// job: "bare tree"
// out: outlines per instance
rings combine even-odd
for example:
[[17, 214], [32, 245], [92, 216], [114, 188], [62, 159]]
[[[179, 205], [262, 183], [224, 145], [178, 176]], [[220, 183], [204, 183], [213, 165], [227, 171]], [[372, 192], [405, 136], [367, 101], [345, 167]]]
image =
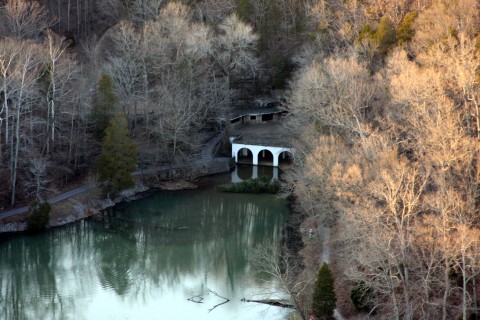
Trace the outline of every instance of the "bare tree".
[[255, 76], [256, 72], [259, 67], [259, 61], [254, 52], [255, 47], [258, 37], [253, 32], [252, 27], [241, 21], [236, 14], [232, 14], [225, 19], [219, 26], [220, 34], [216, 39], [213, 54], [213, 58], [226, 78], [228, 83], [231, 76], [239, 72], [243, 75], [250, 75]]
[[[229, 77], [224, 74], [218, 64], [212, 64], [212, 60], [222, 54], [214, 44], [220, 36], [224, 45], [230, 45], [228, 53], [234, 61], [228, 74], [255, 67], [252, 65], [248, 66], [244, 57], [251, 55], [253, 42], [234, 49], [228, 42], [244, 38], [250, 34], [251, 30], [236, 20], [237, 25], [217, 37], [208, 26], [194, 22], [192, 10], [183, 4], [172, 2], [161, 8], [158, 13], [158, 17], [146, 21], [138, 28], [128, 21], [122, 21], [109, 32], [109, 39], [113, 44], [112, 50], [109, 49], [107, 71], [114, 81], [116, 90], [121, 96], [128, 115], [132, 105], [135, 109], [135, 114], [138, 115], [137, 107], [144, 112], [147, 142], [152, 135], [159, 139], [154, 143], [158, 146], [173, 145], [172, 151], [164, 150], [172, 160], [184, 151], [195, 152], [197, 142], [188, 137], [189, 133], [200, 128], [200, 124], [213, 119], [218, 112], [224, 112], [229, 104]], [[152, 96], [159, 102], [153, 103]], [[136, 101], [142, 101], [141, 107]]]
[[46, 59], [45, 65], [46, 69], [45, 73], [46, 77], [46, 97], [47, 107], [45, 145], [46, 153], [49, 154], [55, 143], [56, 137], [56, 131], [59, 124], [57, 120], [62, 111], [61, 107], [63, 103], [68, 103], [72, 93], [74, 80], [76, 79], [77, 68], [76, 64], [65, 51], [69, 43], [62, 38], [55, 34], [51, 30], [47, 30], [46, 51], [45, 53]]
[[4, 155], [8, 148], [3, 148], [1, 136], [3, 130], [1, 130], [3, 122], [5, 122], [5, 145], [9, 145], [11, 132], [10, 128], [11, 120], [11, 108], [10, 103], [11, 99], [10, 96], [13, 95], [13, 89], [12, 87], [14, 70], [17, 58], [22, 48], [22, 43], [19, 43], [12, 39], [0, 40], [0, 55], [2, 58], [0, 61], [0, 68], [2, 79], [1, 85], [2, 99], [2, 106], [0, 110], [0, 163], [3, 163]]
[[291, 100], [292, 110], [295, 116], [304, 123], [317, 123], [327, 128], [331, 128], [336, 131], [350, 135], [358, 135], [362, 137], [368, 134], [367, 115], [367, 110], [372, 107], [373, 100], [379, 92], [374, 79], [369, 74], [366, 68], [352, 59], [341, 59], [329, 58], [321, 63], [315, 62], [303, 69], [293, 84], [293, 92]]
[[3, 34], [12, 36], [18, 38], [37, 38], [40, 34], [44, 30], [55, 23], [54, 19], [48, 16], [47, 10], [36, 1], [16, 0], [7, 0], [4, 6], [0, 12], [0, 30], [3, 30]]
[[427, 50], [433, 44], [440, 44], [445, 41], [448, 37], [455, 37], [456, 32], [464, 32], [469, 38], [473, 38], [478, 32], [479, 9], [475, 0], [450, 0], [448, 1], [433, 1], [431, 6], [421, 12], [415, 22], [415, 29], [414, 46], [417, 52]]
[[33, 88], [39, 76], [38, 69], [39, 64], [38, 55], [38, 47], [31, 43], [25, 43], [18, 55], [18, 59], [15, 66], [15, 76], [13, 85], [15, 94], [12, 97], [12, 126], [13, 132], [11, 140], [11, 159], [10, 163], [11, 181], [11, 204], [14, 205], [16, 200], [16, 195], [18, 172], [18, 165], [20, 160], [19, 155], [20, 146], [22, 138], [20, 129], [24, 125], [21, 117], [31, 106], [32, 100], [32, 96], [35, 92]]
[[200, 21], [207, 21], [213, 25], [217, 25], [221, 23], [226, 17], [234, 12], [237, 3], [233, 0], [205, 0], [207, 1], [198, 2], [193, 5], [194, 10]]
[[291, 255], [278, 248], [259, 246], [253, 252], [250, 259], [260, 279], [264, 279], [265, 275], [269, 276], [266, 281], [270, 281], [272, 280], [278, 283], [281, 291], [269, 293], [269, 295], [278, 294], [282, 295], [286, 294], [299, 313], [302, 319], [307, 320], [305, 309], [308, 307], [303, 304], [304, 299], [303, 295], [305, 294], [308, 287], [314, 282], [314, 278], [305, 280], [299, 279], [300, 270], [299, 266], [292, 257]]
[[143, 97], [143, 93], [148, 90], [144, 83], [144, 77], [149, 77], [145, 73], [143, 66], [145, 62], [145, 58], [142, 49], [142, 35], [137, 33], [134, 29], [133, 24], [127, 21], [122, 21], [111, 31], [110, 38], [114, 45], [113, 50], [109, 50], [108, 55], [108, 63], [105, 67], [106, 71], [111, 77], [115, 87], [115, 91], [125, 114], [130, 117], [132, 104], [135, 111], [135, 118], [137, 115], [137, 101]]
[[35, 201], [39, 202], [43, 202], [44, 200], [41, 195], [41, 193], [45, 188], [45, 184], [48, 183], [48, 179], [46, 178], [47, 172], [47, 161], [43, 158], [33, 157], [30, 162], [30, 166], [29, 170], [31, 175], [31, 182], [26, 184], [32, 189], [33, 196], [34, 194]]

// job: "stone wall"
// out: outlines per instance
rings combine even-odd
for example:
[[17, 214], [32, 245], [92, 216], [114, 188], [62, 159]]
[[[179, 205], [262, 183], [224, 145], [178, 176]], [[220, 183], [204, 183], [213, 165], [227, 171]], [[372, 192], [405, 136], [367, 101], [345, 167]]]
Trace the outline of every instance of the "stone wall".
[[232, 158], [214, 158], [212, 161], [192, 164], [187, 166], [174, 167], [170, 169], [164, 169], [160, 170], [155, 174], [147, 178], [148, 179], [154, 178], [157, 182], [168, 180], [194, 179], [198, 177], [220, 173], [229, 172], [231, 171], [235, 164], [235, 160]]

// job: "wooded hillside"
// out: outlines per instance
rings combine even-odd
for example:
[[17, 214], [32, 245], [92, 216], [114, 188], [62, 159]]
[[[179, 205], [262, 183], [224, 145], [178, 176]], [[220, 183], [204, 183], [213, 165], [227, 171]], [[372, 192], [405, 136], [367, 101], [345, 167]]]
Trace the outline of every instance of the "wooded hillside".
[[[297, 139], [299, 168], [290, 176], [291, 186], [306, 217], [305, 227], [313, 225], [333, 226], [334, 259], [338, 282], [337, 291], [342, 297], [345, 316], [397, 319], [469, 319], [477, 311], [478, 289], [476, 284], [480, 270], [479, 167], [480, 136], [479, 89], [480, 56], [478, 39], [479, 15], [477, 0], [446, 1], [346, 1], [342, 4], [335, 1], [319, 1], [311, 8], [312, 36], [298, 55], [299, 67], [292, 82], [291, 109], [293, 113], [290, 126]], [[306, 256], [306, 261], [312, 270], [318, 270], [318, 261]], [[357, 311], [350, 307], [349, 294], [362, 298], [356, 300]]]
[[[480, 270], [479, 165], [480, 114], [479, 97], [480, 64], [479, 3], [475, 0], [193, 0], [189, 1], [147, 0], [83, 0], [47, 1], [5, 0], [0, 3], [0, 206], [48, 195], [51, 189], [60, 188], [90, 171], [101, 148], [101, 132], [115, 112], [126, 114], [131, 136], [140, 147], [140, 162], [168, 162], [196, 153], [204, 135], [215, 130], [216, 119], [229, 112], [238, 83], [251, 81], [261, 93], [283, 88], [290, 113], [288, 127], [296, 143], [296, 170], [288, 175], [286, 193], [294, 195], [300, 211], [305, 215], [304, 228], [325, 225], [333, 228], [335, 252], [333, 269], [337, 277], [337, 294], [347, 296], [360, 290], [363, 301], [356, 312], [349, 301], [340, 308], [348, 316], [396, 319], [468, 319], [477, 309], [477, 281]], [[320, 264], [318, 255], [305, 253], [304, 279], [313, 280]], [[111, 84], [111, 89], [101, 89], [100, 78]], [[303, 302], [308, 310], [310, 293], [305, 292]]]
[[[199, 8], [176, 2], [164, 1], [93, 3], [95, 9], [84, 11], [90, 23], [86, 26], [72, 22], [79, 17], [73, 8], [87, 4], [83, 2], [59, 3], [58, 8], [52, 3], [41, 4], [33, 1], [14, 0], [5, 2], [2, 7], [0, 22], [1, 92], [0, 127], [0, 158], [1, 174], [0, 197], [2, 205], [28, 199], [35, 195], [42, 198], [52, 189], [73, 181], [86, 172], [90, 171], [99, 152], [103, 132], [114, 113], [123, 112], [127, 116], [131, 135], [141, 147], [140, 161], [152, 163], [170, 162], [195, 153], [208, 131], [215, 129], [215, 119], [229, 112], [232, 82], [239, 78], [253, 78], [260, 68], [260, 61], [255, 53], [258, 39], [251, 26], [240, 19], [233, 8], [220, 15], [215, 14], [218, 24], [207, 23]], [[69, 9], [70, 15], [65, 15], [65, 4]], [[100, 79], [110, 85], [101, 87]]]

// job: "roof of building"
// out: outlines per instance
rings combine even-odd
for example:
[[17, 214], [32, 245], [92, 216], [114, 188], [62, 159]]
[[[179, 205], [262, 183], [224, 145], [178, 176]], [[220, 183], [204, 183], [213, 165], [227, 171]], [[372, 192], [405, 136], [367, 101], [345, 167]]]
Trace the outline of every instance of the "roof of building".
[[289, 140], [282, 137], [278, 137], [274, 139], [270, 137], [253, 137], [249, 136], [251, 137], [240, 137], [233, 140], [232, 144], [240, 144], [251, 145], [266, 146], [277, 147], [292, 148], [291, 142]]
[[286, 110], [283, 110], [276, 107], [273, 107], [269, 108], [260, 108], [252, 109], [238, 110], [234, 112], [230, 115], [230, 120], [245, 116], [254, 116], [266, 114], [274, 114], [279, 113], [286, 112]]

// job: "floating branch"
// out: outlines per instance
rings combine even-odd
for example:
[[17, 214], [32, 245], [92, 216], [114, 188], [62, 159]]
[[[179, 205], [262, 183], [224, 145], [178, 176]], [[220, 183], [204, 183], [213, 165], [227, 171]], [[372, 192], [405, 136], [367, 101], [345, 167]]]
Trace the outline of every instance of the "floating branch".
[[209, 291], [218, 297], [223, 299], [226, 300], [216, 305], [207, 312], [209, 312], [213, 311], [216, 308], [220, 306], [229, 302], [230, 301], [229, 299], [222, 296], [221, 296], [215, 292], [209, 289]]
[[190, 298], [186, 299], [189, 301], [196, 303], [203, 303], [203, 301], [204, 299], [202, 295], [197, 295], [199, 296], [194, 296]]

